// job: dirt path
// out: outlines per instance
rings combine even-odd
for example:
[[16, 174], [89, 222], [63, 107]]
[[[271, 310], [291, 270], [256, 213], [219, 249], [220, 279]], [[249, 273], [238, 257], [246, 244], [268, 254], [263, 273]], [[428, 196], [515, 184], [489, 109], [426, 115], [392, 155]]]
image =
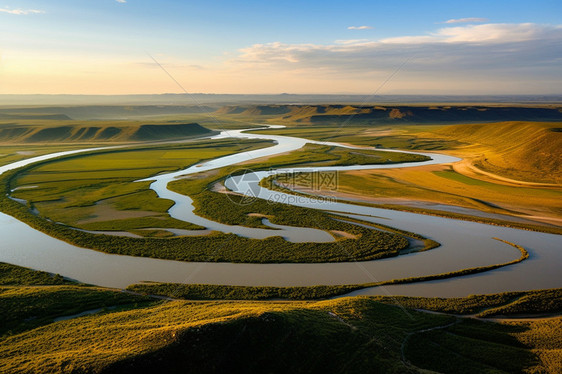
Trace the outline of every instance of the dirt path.
[[483, 170], [479, 168], [472, 164], [471, 160], [467, 159], [464, 159], [461, 161], [453, 164], [453, 168], [457, 173], [468, 176], [473, 176], [475, 175], [480, 177], [485, 176], [492, 179], [496, 182], [498, 181], [505, 182], [511, 185], [516, 185], [521, 186], [521, 185], [533, 187], [562, 187], [558, 184], [530, 182], [518, 180], [513, 179], [505, 177], [489, 172]]
[[449, 316], [455, 317], [461, 319], [474, 319], [484, 321], [498, 322], [497, 323], [514, 321], [515, 322], [523, 322], [536, 321], [556, 319], [562, 317], [562, 313], [535, 314], [521, 315], [513, 317], [507, 316], [485, 317], [478, 317], [479, 313], [462, 315], [435, 311], [418, 308], [417, 307], [416, 311], [432, 314], [440, 315]]

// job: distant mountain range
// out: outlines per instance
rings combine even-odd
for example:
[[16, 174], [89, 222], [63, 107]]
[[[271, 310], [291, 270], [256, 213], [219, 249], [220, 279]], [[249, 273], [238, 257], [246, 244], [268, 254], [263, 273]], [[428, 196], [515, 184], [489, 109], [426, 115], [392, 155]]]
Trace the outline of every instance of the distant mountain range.
[[322, 95], [308, 94], [281, 94], [261, 95], [253, 94], [249, 95], [235, 94], [210, 94], [195, 93], [191, 94], [161, 94], [139, 95], [21, 95], [0, 94], [0, 105], [137, 105], [213, 105], [256, 104], [360, 104], [387, 103], [545, 103], [562, 102], [562, 94], [558, 95], [367, 95], [355, 95], [333, 94]]
[[219, 109], [216, 114], [226, 114], [244, 116], [273, 116], [277, 122], [284, 121], [291, 123], [324, 123], [350, 121], [376, 124], [381, 123], [445, 123], [511, 121], [562, 121], [562, 106], [520, 106], [502, 105], [491, 106], [465, 105], [329, 105], [272, 105], [226, 106]]
[[418, 104], [402, 105], [384, 104], [372, 105], [336, 104], [309, 104], [305, 105], [287, 104], [245, 104], [218, 106], [208, 105], [100, 105], [0, 107], [0, 122], [7, 122], [53, 120], [57, 121], [74, 120], [152, 120], [157, 119], [164, 120], [177, 119], [183, 116], [194, 118], [192, 115], [228, 116], [242, 120], [257, 118], [264, 120], [270, 119], [277, 123], [296, 123], [311, 124], [350, 121], [368, 124], [407, 123], [457, 123], [507, 121], [562, 121], [562, 104], [493, 104], [488, 105], [463, 103], [465, 104]]

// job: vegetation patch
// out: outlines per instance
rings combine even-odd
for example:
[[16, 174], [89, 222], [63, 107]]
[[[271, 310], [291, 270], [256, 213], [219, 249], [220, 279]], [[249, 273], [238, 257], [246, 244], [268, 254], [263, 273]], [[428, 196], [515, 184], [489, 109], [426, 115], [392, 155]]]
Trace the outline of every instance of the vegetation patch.
[[[341, 241], [330, 243], [291, 243], [278, 236], [262, 240], [248, 239], [232, 234], [217, 233], [199, 237], [175, 237], [170, 239], [117, 237], [83, 232], [44, 219], [31, 214], [26, 206], [3, 196], [0, 201], [0, 206], [4, 212], [25, 221], [33, 227], [60, 239], [81, 247], [96, 249], [109, 253], [187, 261], [244, 262], [266, 263], [271, 262], [329, 262], [370, 260], [385, 257], [398, 255], [400, 251], [408, 246], [408, 242], [401, 236], [349, 225], [357, 233], [364, 234], [362, 240], [345, 239], [345, 245], [341, 245]], [[298, 217], [306, 217], [306, 213], [302, 210]], [[336, 226], [336, 221], [331, 220], [335, 223], [325, 229], [330, 229]], [[10, 178], [10, 173], [2, 177]], [[329, 222], [327, 217], [324, 221]]]
[[219, 285], [165, 283], [148, 282], [128, 286], [127, 290], [143, 294], [165, 296], [178, 299], [195, 300], [270, 300], [274, 299], [295, 300], [306, 300], [325, 299], [333, 296], [347, 293], [356, 289], [356, 286], [325, 286], [291, 287], [253, 286], [241, 286]]
[[68, 317], [90, 310], [101, 311], [106, 308], [125, 305], [152, 302], [151, 298], [95, 287], [83, 287], [71, 285], [62, 285], [60, 286], [38, 286], [0, 287], [0, 308], [3, 312], [0, 316], [0, 335], [13, 333], [31, 329], [53, 322], [55, 318]]
[[57, 318], [67, 317], [87, 311], [127, 305], [137, 305], [144, 303], [151, 302], [151, 298], [99, 287], [94, 287], [70, 281], [58, 275], [4, 263], [0, 263], [0, 315], [0, 342], [3, 335], [7, 336], [51, 323]]
[[0, 263], [0, 286], [31, 285], [54, 285], [73, 284], [75, 283], [65, 279], [61, 276], [57, 274], [53, 274], [45, 272], [32, 270], [27, 268], [4, 263]]

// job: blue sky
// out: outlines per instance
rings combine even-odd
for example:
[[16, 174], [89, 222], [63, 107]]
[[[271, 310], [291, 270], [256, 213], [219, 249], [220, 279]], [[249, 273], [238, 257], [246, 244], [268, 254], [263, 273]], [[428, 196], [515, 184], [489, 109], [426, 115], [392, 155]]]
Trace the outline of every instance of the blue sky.
[[562, 54], [562, 1], [556, 1], [275, 1], [224, 1], [56, 0], [46, 1], [0, 0], [0, 93], [144, 93], [177, 92], [178, 88], [155, 65], [147, 53], [153, 56], [191, 92], [273, 93], [278, 92], [314, 93], [369, 93], [406, 61], [403, 67], [381, 91], [391, 93], [560, 93]]

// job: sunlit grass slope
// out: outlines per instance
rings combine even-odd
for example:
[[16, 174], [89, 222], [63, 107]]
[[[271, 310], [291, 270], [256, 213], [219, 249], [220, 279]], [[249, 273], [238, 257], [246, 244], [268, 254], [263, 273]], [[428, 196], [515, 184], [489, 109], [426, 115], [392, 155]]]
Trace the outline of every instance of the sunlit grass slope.
[[81, 284], [65, 279], [61, 276], [4, 263], [0, 263], [0, 325], [0, 336], [8, 336], [52, 323], [55, 319], [72, 315], [94, 309], [115, 308], [119, 307], [145, 305], [153, 300], [146, 297], [121, 292], [117, 290], [113, 290]]
[[[470, 144], [475, 148], [480, 146], [481, 150], [474, 149], [475, 157], [474, 162], [477, 167], [505, 176], [525, 181], [555, 183], [562, 183], [562, 123], [501, 122], [490, 124], [476, 124], [449, 126], [435, 132], [436, 135]], [[468, 152], [472, 151], [469, 147]]]
[[384, 304], [365, 298], [348, 298], [315, 303], [188, 302], [175, 301], [153, 306], [84, 317], [53, 323], [33, 330], [2, 338], [0, 350], [0, 368], [6, 372], [99, 372], [103, 373], [206, 372], [343, 372], [359, 373], [375, 371], [389, 373], [421, 372], [422, 368], [448, 373], [494, 372], [555, 372], [559, 367], [560, 339], [556, 331], [561, 328], [560, 319], [535, 322], [495, 324], [461, 320], [451, 316], [433, 315]]
[[416, 206], [415, 202], [439, 203], [475, 209], [483, 212], [507, 215], [521, 215], [530, 219], [537, 217], [550, 217], [554, 219], [562, 217], [562, 189], [553, 187], [545, 188], [534, 186], [524, 186], [508, 185], [495, 183], [491, 180], [481, 180], [473, 176], [466, 176], [457, 172], [448, 166], [432, 166], [432, 167], [390, 170], [384, 170], [357, 172], [347, 172], [339, 174], [339, 191], [345, 197], [364, 199], [374, 202], [380, 202], [398, 205], [405, 205]]
[[[150, 301], [145, 297], [126, 294], [113, 290], [81, 285], [48, 285], [53, 275], [1, 263], [0, 283], [12, 285], [1, 287], [0, 371], [4, 373], [183, 373], [187, 372], [208, 373], [236, 372], [305, 373], [335, 372], [356, 373], [374, 372], [391, 373], [421, 373], [428, 369], [445, 373], [504, 372], [558, 373], [561, 368], [561, 338], [562, 318], [531, 321], [492, 323], [465, 319], [450, 315], [436, 315], [410, 309], [417, 307], [454, 312], [468, 312], [489, 308], [520, 295], [486, 295], [459, 299], [383, 298], [354, 297], [319, 302], [169, 301]], [[93, 314], [80, 316], [74, 314], [92, 309]], [[21, 275], [23, 285], [17, 285], [14, 278]], [[34, 278], [41, 285], [32, 287]], [[538, 291], [530, 294], [547, 295]]]

